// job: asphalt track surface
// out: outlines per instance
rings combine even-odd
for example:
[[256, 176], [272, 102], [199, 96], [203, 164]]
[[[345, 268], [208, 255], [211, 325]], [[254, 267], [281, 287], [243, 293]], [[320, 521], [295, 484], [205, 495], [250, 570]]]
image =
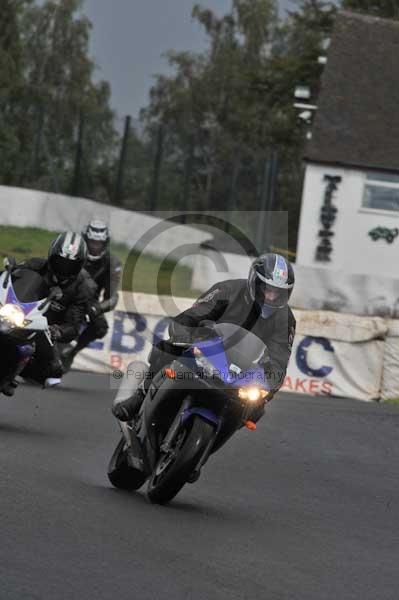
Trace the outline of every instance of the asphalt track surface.
[[210, 460], [197, 484], [187, 486], [167, 508], [149, 504], [143, 492], [129, 493], [112, 489], [106, 477], [107, 462], [118, 439], [118, 428], [110, 413], [111, 395], [106, 377], [73, 373], [66, 378], [63, 389], [43, 392], [35, 387], [21, 387], [14, 399], [0, 398], [0, 600], [6, 600], [201, 599], [378, 600], [399, 598], [399, 407], [336, 399], [318, 399], [283, 395], [273, 401], [256, 432], [242, 431], [217, 455]]

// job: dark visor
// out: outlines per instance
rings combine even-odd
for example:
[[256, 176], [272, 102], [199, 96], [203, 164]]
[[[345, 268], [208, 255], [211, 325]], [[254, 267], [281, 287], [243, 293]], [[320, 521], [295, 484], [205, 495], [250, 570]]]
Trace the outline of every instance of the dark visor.
[[90, 255], [95, 256], [100, 256], [104, 251], [106, 244], [106, 242], [97, 240], [92, 240], [88, 239], [86, 243], [87, 243], [88, 250]]
[[68, 277], [76, 275], [80, 272], [82, 265], [80, 261], [70, 259], [59, 256], [52, 256], [50, 259], [50, 265], [52, 270], [57, 276], [64, 277]]

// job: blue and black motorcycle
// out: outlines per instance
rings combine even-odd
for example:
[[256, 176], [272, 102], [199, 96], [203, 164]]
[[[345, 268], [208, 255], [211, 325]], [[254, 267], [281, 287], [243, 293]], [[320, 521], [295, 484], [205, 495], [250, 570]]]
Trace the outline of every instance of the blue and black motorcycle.
[[[176, 344], [183, 347], [181, 355], [154, 377], [137, 418], [131, 423], [120, 423], [122, 437], [112, 456], [108, 470], [108, 476], [114, 487], [131, 490], [139, 489], [148, 480], [147, 495], [151, 502], [163, 504], [173, 499], [185, 484], [195, 482], [210, 454], [216, 452], [242, 425], [254, 430], [257, 426], [251, 419], [255, 408], [261, 410], [270, 395], [263, 368], [260, 363], [265, 351], [265, 344], [252, 333], [233, 324], [223, 323], [210, 326], [208, 338], [193, 344]], [[137, 374], [149, 367], [143, 363], [131, 363], [115, 401], [119, 402], [132, 393], [131, 381], [138, 382]]]

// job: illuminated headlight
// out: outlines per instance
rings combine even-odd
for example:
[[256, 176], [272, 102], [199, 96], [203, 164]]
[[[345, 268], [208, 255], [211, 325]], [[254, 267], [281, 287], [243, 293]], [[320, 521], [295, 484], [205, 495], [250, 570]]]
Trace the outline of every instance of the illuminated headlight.
[[0, 308], [0, 318], [7, 320], [11, 324], [17, 327], [24, 327], [25, 316], [23, 310], [19, 306], [12, 304], [6, 304]]
[[264, 399], [268, 396], [268, 392], [266, 390], [253, 386], [251, 387], [243, 388], [239, 388], [238, 394], [240, 399], [249, 401], [250, 402], [256, 402], [262, 399]]

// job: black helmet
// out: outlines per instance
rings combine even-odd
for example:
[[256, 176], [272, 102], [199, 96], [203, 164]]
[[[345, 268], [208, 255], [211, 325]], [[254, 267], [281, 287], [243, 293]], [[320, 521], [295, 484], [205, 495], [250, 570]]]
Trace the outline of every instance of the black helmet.
[[79, 274], [87, 258], [87, 249], [86, 244], [81, 235], [73, 232], [65, 232], [58, 235], [56, 239], [50, 245], [48, 256], [48, 262], [50, 270], [55, 282], [62, 285], [65, 285]]
[[250, 268], [248, 280], [248, 289], [251, 299], [259, 305], [263, 319], [272, 315], [275, 311], [286, 306], [291, 295], [293, 288], [295, 279], [293, 269], [289, 261], [279, 254], [269, 253], [260, 256], [254, 260]]
[[95, 261], [100, 259], [106, 254], [110, 238], [110, 232], [108, 227], [102, 220], [92, 220], [87, 226], [86, 228], [82, 233], [84, 239], [88, 248], [88, 261]]

